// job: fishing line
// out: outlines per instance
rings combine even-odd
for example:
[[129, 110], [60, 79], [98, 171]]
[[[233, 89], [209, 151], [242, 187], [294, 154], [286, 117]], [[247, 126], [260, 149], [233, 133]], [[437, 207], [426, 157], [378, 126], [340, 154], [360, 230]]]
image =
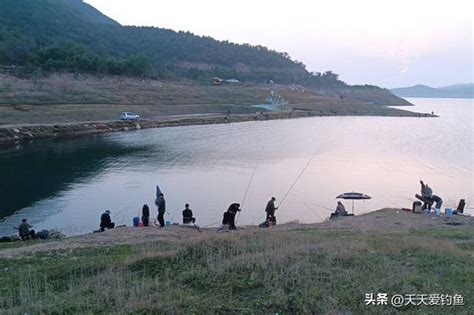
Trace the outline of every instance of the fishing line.
[[315, 206], [321, 208], [326, 209], [330, 211], [331, 211], [335, 210], [328, 207], [322, 206], [314, 203], [310, 203], [308, 202], [307, 204]]
[[[397, 203], [396, 203], [390, 199], [386, 197], [383, 195], [381, 195], [381, 197], [390, 203], [394, 206], [396, 207], [394, 208], [400, 208], [400, 209], [404, 207], [399, 207], [401, 206]], [[395, 195], [394, 197], [396, 197]]]
[[[241, 210], [243, 209], [245, 202], [247, 199], [248, 193], [254, 178], [257, 168], [263, 152], [264, 147], [262, 146], [261, 148], [257, 159], [251, 176], [247, 186], [246, 190], [244, 194], [243, 200], [241, 204]], [[235, 221], [235, 223], [237, 223], [240, 215], [240, 212], [239, 212]]]
[[409, 198], [401, 196], [391, 195], [390, 196], [390, 197], [401, 198], [399, 199], [404, 199], [412, 201], [415, 200], [413, 198]]
[[[466, 205], [467, 209], [470, 205], [472, 197], [472, 196], [473, 195], [469, 196], [469, 201], [468, 199], [467, 206]], [[469, 209], [471, 209], [470, 207]]]
[[263, 152], [263, 148], [264, 148], [262, 145], [258, 158], [256, 162], [251, 176], [245, 192], [242, 203], [241, 202], [241, 207], [242, 209], [244, 205], [248, 195], [249, 190], [253, 181], [255, 173], [256, 173], [257, 167], [261, 158]]
[[318, 153], [319, 149], [316, 149], [315, 152], [310, 159], [306, 164], [299, 174], [296, 179], [290, 187], [280, 202], [278, 206], [278, 208], [282, 205], [285, 200], [293, 188], [297, 183], [305, 171], [309, 166]]
[[[120, 212], [115, 213], [112, 215], [114, 219], [116, 219], [118, 221], [120, 216], [121, 218], [122, 216], [122, 215], [126, 210], [125, 211], [123, 207], [123, 210], [119, 211]], [[122, 217], [122, 221], [123, 223], [123, 219]]]
[[222, 221], [217, 221], [217, 222], [206, 225], [201, 228], [205, 228], [210, 227], [217, 224], [221, 222]]
[[325, 221], [325, 219], [324, 219], [315, 211], [307, 204], [305, 203], [303, 204], [312, 212], [317, 216], [323, 221]]
[[124, 206], [123, 210], [123, 214], [121, 224], [122, 225], [124, 224], [125, 218], [128, 212]]

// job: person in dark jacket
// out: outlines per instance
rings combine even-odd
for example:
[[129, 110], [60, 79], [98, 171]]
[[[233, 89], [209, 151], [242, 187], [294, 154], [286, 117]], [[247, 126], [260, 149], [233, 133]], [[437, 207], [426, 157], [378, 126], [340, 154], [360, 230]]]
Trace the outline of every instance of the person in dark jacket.
[[193, 212], [192, 211], [189, 207], [189, 204], [187, 204], [186, 203], [185, 208], [182, 212], [183, 216], [183, 224], [187, 224], [192, 223], [194, 224], [196, 220], [193, 216]]
[[164, 198], [164, 194], [162, 192], [159, 196], [158, 200], [156, 200], [155, 204], [157, 205], [158, 209], [158, 216], [157, 218], [159, 223], [161, 227], [163, 227], [165, 226], [164, 215], [166, 211], [166, 202]]
[[274, 201], [275, 203], [276, 199], [275, 197], [272, 197], [268, 202], [266, 206], [265, 213], [266, 211], [266, 221], [268, 224], [275, 225], [276, 223], [275, 210], [279, 209], [277, 208], [279, 207], [275, 207]]
[[106, 210], [101, 216], [100, 230], [103, 231], [105, 231], [105, 229], [111, 229], [115, 227], [115, 223], [111, 221], [110, 212], [111, 214], [110, 210]]
[[423, 202], [422, 210], [426, 210], [425, 209], [431, 210], [432, 205], [436, 202], [435, 207], [435, 208], [440, 209], [442, 205], [443, 201], [442, 200], [439, 196], [433, 194], [433, 192], [431, 188], [421, 180], [420, 179], [421, 189], [421, 196], [417, 194], [416, 193], [415, 197]]
[[232, 230], [234, 230], [236, 229], [235, 222], [235, 216], [237, 212], [241, 211], [239, 203], [234, 203], [229, 206], [228, 210], [224, 213], [223, 218], [222, 224]]
[[20, 238], [24, 241], [27, 240], [35, 238], [35, 231], [33, 230], [29, 230], [33, 227], [32, 226], [28, 224], [26, 219], [22, 219], [22, 223], [19, 225], [18, 229]]
[[149, 208], [147, 204], [144, 204], [142, 208], [142, 218], [143, 226], [149, 226], [149, 221], [150, 213]]

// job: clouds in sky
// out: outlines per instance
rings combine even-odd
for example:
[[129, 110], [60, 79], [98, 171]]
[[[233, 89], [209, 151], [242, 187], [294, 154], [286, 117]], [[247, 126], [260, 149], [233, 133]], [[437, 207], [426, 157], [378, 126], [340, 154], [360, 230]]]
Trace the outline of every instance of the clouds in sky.
[[154, 26], [185, 31], [239, 43], [260, 44], [279, 51], [287, 51], [293, 58], [305, 63], [310, 71], [333, 70], [349, 83], [370, 83], [390, 87], [409, 85], [420, 83], [438, 86], [461, 82], [473, 82], [473, 19], [474, 5], [468, 0], [437, 1], [417, 0], [341, 0], [321, 1], [299, 0], [286, 1], [280, 0], [250, 0], [228, 1], [207, 0], [193, 1], [178, 0], [168, 1], [134, 0], [85, 0], [105, 14], [124, 25]]

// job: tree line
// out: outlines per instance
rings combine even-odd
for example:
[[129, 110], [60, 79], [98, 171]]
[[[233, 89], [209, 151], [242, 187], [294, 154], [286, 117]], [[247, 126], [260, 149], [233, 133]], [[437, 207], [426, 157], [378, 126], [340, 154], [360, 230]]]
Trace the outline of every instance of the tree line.
[[167, 79], [171, 78], [184, 78], [201, 81], [208, 81], [215, 76], [238, 79], [244, 81], [262, 82], [269, 80], [286, 84], [290, 83], [331, 86], [344, 86], [343, 82], [333, 72], [317, 73], [309, 73], [302, 62], [294, 60], [285, 52], [280, 53], [259, 45], [237, 44], [226, 41], [218, 41], [208, 36], [197, 36], [189, 32], [177, 32], [165, 29], [149, 27], [122, 26], [80, 0], [0, 0], [0, 65], [15, 66], [18, 72], [26, 74], [34, 72], [76, 71], [89, 73], [144, 76]]

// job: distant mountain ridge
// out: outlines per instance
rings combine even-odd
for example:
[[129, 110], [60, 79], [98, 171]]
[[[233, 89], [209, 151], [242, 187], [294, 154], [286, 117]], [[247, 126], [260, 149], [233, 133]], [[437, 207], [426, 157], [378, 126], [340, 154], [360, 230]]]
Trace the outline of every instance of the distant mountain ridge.
[[[308, 72], [302, 63], [294, 60], [287, 54], [274, 51], [262, 46], [242, 45], [224, 41], [218, 41], [210, 37], [198, 36], [188, 32], [176, 32], [171, 30], [153, 27], [123, 26], [81, 0], [0, 0], [0, 65], [13, 65], [20, 66], [28, 70], [40, 69], [47, 72], [66, 71], [96, 72], [111, 74], [152, 74], [160, 78], [184, 78], [209, 81], [214, 76], [260, 82], [271, 79], [279, 83], [319, 83], [332, 86], [345, 86], [344, 82], [340, 81], [335, 74], [315, 76]], [[127, 67], [138, 63], [142, 67], [126, 71]]]
[[414, 97], [437, 98], [474, 98], [474, 83], [468, 83], [464, 84], [456, 84], [448, 86], [436, 88], [431, 87], [424, 85], [414, 85], [416, 86], [397, 88], [391, 89], [392, 93], [400, 97]]
[[392, 105], [410, 105], [410, 103], [377, 86], [352, 86], [339, 79], [338, 75], [330, 71], [322, 72], [309, 72], [303, 63], [292, 59], [287, 53], [275, 51], [259, 45], [237, 44], [227, 41], [219, 41], [207, 36], [197, 36], [189, 32], [176, 32], [172, 30], [154, 27], [123, 26], [81, 0], [0, 0], [0, 71], [16, 76], [37, 79], [55, 72], [80, 73], [87, 73], [95, 75], [119, 75], [169, 80], [187, 79], [207, 84], [215, 77], [238, 79], [242, 82], [261, 82], [273, 81], [277, 84], [298, 84], [337, 98], [346, 98], [375, 104]]

